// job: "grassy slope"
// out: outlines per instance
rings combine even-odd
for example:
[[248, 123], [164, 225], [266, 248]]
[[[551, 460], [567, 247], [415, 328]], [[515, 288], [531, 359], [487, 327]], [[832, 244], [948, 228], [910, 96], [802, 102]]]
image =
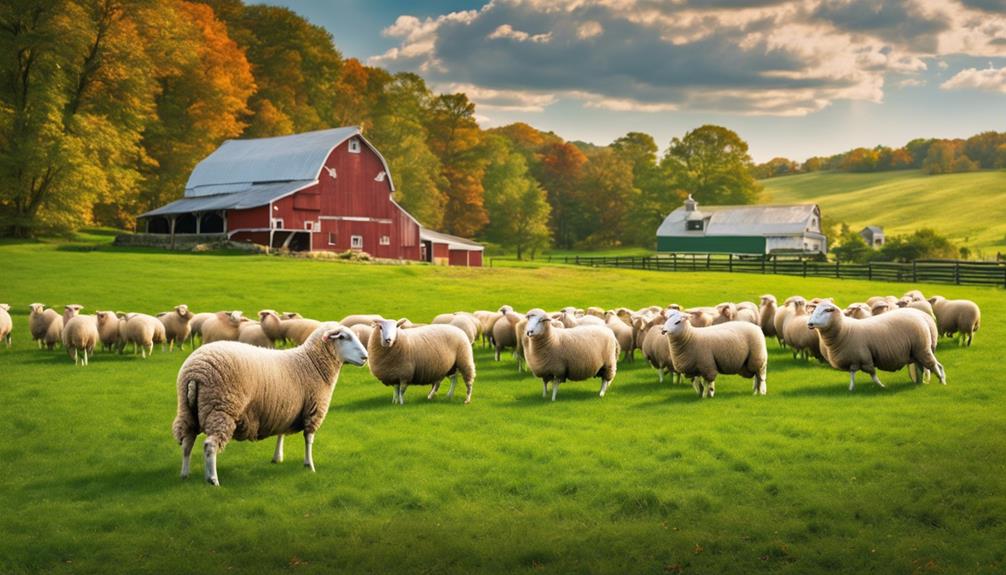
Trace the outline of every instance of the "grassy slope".
[[[641, 361], [623, 365], [607, 398], [597, 398], [597, 382], [567, 383], [555, 405], [542, 401], [540, 384], [480, 350], [474, 402], [426, 401], [420, 389], [410, 390], [404, 408], [390, 405], [390, 393], [362, 369], [346, 367], [315, 447], [316, 475], [300, 467], [301, 441], [289, 438], [286, 464], [270, 465], [273, 443], [232, 443], [220, 458], [221, 490], [178, 478], [178, 453], [169, 431], [175, 408], [174, 379], [184, 354], [155, 353], [151, 360], [100, 354], [87, 369], [75, 369], [63, 353], [33, 350], [26, 332], [26, 306], [33, 301], [154, 312], [183, 301], [198, 310], [278, 308], [327, 319], [362, 310], [426, 320], [439, 311], [514, 306], [694, 304], [753, 298], [764, 292], [832, 295], [844, 302], [883, 292], [902, 293], [905, 285], [763, 276], [637, 272], [554, 267], [473, 270], [297, 261], [257, 256], [173, 255], [118, 251], [74, 251], [38, 244], [0, 246], [4, 272], [0, 300], [15, 305], [15, 347], [0, 351], [0, 462], [0, 572], [204, 573], [225, 571], [383, 572], [692, 572], [999, 573], [1004, 569], [1006, 429], [1001, 361], [1006, 305], [1001, 290], [921, 286], [924, 291], [975, 298], [986, 318], [971, 350], [944, 345], [938, 353], [950, 376], [950, 385], [911, 386], [904, 371], [885, 375], [886, 391], [866, 383], [850, 395], [842, 373], [795, 360], [770, 343], [769, 396], [750, 397], [748, 381], [723, 376], [715, 400], [700, 402], [686, 386], [659, 385]], [[193, 473], [203, 471], [197, 447]]]
[[813, 202], [819, 203], [826, 218], [834, 222], [845, 221], [855, 227], [873, 224], [882, 225], [889, 234], [908, 233], [920, 227], [932, 227], [960, 244], [984, 251], [990, 257], [1006, 247], [1006, 171], [998, 171], [930, 176], [916, 170], [868, 174], [822, 172], [764, 180], [766, 195], [765, 201], [774, 203]]

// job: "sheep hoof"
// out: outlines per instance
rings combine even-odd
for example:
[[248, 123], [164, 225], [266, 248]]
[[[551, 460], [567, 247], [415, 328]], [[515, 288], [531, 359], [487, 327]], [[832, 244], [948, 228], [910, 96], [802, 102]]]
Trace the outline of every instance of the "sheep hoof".
[[305, 463], [304, 465], [305, 469], [307, 469], [312, 472], [314, 472], [316, 471], [314, 465], [309, 463]]
[[219, 487], [220, 485], [218, 478], [214, 478], [210, 477], [212, 478], [207, 478], [207, 483], [213, 486]]

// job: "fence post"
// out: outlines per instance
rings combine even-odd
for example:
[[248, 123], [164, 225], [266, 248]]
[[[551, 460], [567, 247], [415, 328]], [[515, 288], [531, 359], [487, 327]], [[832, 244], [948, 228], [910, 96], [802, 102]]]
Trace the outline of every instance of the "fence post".
[[772, 272], [773, 274], [777, 274], [777, 261], [774, 257], [772, 260], [773, 265], [772, 266]]
[[706, 269], [709, 270], [711, 269], [711, 254], [707, 254], [707, 256]]
[[960, 285], [960, 264], [959, 262], [955, 262], [955, 283], [956, 285]]
[[576, 256], [575, 257], [575, 264], [578, 265], [580, 264], [579, 259], [580, 259], [578, 255]]
[[912, 262], [912, 282], [915, 283], [918, 281], [917, 278], [917, 263], [914, 259]]
[[805, 258], [803, 261], [802, 259], [803, 269], [803, 277], [806, 278], [807, 276], [807, 261]]
[[840, 264], [839, 260], [836, 259], [835, 266], [835, 277], [839, 279], [841, 279], [840, 268]]
[[872, 262], [868, 262], [868, 280], [872, 280]]
[[729, 254], [728, 263], [728, 271], [732, 273], [733, 271], [732, 267], [733, 261], [733, 253]]

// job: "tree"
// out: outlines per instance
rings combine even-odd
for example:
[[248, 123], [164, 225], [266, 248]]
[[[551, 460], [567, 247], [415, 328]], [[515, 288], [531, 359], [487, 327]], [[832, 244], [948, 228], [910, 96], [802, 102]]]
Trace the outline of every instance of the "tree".
[[674, 138], [661, 164], [672, 176], [675, 187], [692, 196], [698, 201], [710, 204], [748, 204], [757, 201], [762, 188], [751, 174], [752, 165], [747, 143], [731, 130], [719, 126], [705, 125], [687, 133], [682, 139]]
[[366, 134], [387, 159], [396, 185], [396, 200], [425, 226], [436, 229], [442, 225], [447, 196], [443, 191], [449, 184], [441, 174], [442, 167], [439, 159], [430, 149], [427, 142], [428, 134], [424, 124], [433, 97], [422, 78], [414, 74], [400, 73], [384, 86], [384, 90], [373, 110], [373, 128]]
[[577, 195], [587, 158], [575, 145], [562, 142], [555, 142], [544, 145], [540, 154], [541, 159], [536, 174], [536, 178], [546, 190], [551, 208], [550, 228], [556, 244], [565, 248], [572, 247], [575, 239], [572, 233], [571, 219], [580, 208]]
[[482, 179], [486, 164], [481, 132], [474, 118], [475, 107], [463, 93], [439, 95], [433, 102], [428, 125], [430, 149], [439, 157], [442, 167], [442, 173], [448, 184], [446, 191], [447, 198], [443, 222], [448, 232], [466, 237], [473, 237], [489, 222], [484, 205], [484, 194]]
[[550, 209], [545, 192], [529, 173], [526, 161], [521, 153], [515, 150], [507, 139], [498, 135], [489, 135], [486, 140], [490, 160], [483, 179], [483, 186], [485, 190], [485, 203], [489, 219], [485, 234], [486, 239], [516, 250], [517, 259], [522, 259], [525, 251], [546, 248], [551, 240], [548, 225]]
[[852, 231], [847, 223], [843, 222], [841, 225], [841, 230], [836, 241], [836, 245], [831, 249], [831, 253], [840, 261], [861, 263], [869, 260], [873, 251], [859, 233]]
[[946, 258], [956, 258], [959, 254], [958, 249], [946, 238], [938, 234], [934, 229], [922, 228], [909, 235], [888, 237], [882, 248], [876, 252], [874, 259], [885, 261], [892, 261], [909, 262], [921, 259]]
[[935, 140], [929, 139], [918, 138], [910, 141], [905, 145], [905, 150], [912, 156], [912, 166], [916, 168], [922, 168], [925, 160], [929, 153], [929, 148]]
[[963, 148], [963, 153], [980, 168], [985, 169], [993, 169], [999, 167], [998, 149], [1001, 145], [1006, 144], [1006, 134], [1002, 134], [992, 131], [986, 131], [968, 138], [964, 143]]
[[611, 148], [615, 155], [630, 163], [632, 171], [632, 184], [638, 190], [638, 194], [634, 194], [635, 200], [629, 207], [627, 218], [633, 223], [624, 227], [621, 242], [650, 247], [654, 244], [656, 229], [667, 215], [684, 199], [674, 192], [669, 184], [669, 178], [657, 163], [657, 145], [650, 134], [631, 132], [613, 142]]
[[67, 1], [57, 0], [6, 2], [0, 9], [0, 201], [1, 226], [11, 235], [26, 237], [44, 230], [66, 230], [89, 220], [94, 201], [129, 194], [141, 180], [136, 166], [143, 156], [140, 141], [143, 129], [154, 112], [153, 97], [157, 88], [151, 54], [147, 52], [148, 35], [157, 35], [149, 3], [112, 0]]
[[[631, 218], [631, 208], [639, 202], [640, 190], [633, 185], [632, 163], [624, 157], [620, 157], [612, 148], [598, 150], [589, 156], [577, 194], [578, 208], [573, 215], [574, 234], [580, 245], [587, 247], [620, 246], [628, 235], [627, 231], [637, 225]], [[649, 232], [655, 237], [655, 225]]]

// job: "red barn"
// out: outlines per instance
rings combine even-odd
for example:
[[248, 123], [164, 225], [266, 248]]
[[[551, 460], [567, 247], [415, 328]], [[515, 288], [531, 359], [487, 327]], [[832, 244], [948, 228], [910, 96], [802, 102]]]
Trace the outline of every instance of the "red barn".
[[188, 234], [213, 235], [299, 251], [321, 250], [334, 251], [359, 250], [380, 258], [433, 261], [453, 265], [481, 266], [483, 246], [469, 240], [422, 229], [418, 221], [393, 200], [394, 184], [387, 162], [354, 126], [279, 137], [243, 140], [229, 140], [197, 165], [188, 180], [183, 198], [139, 216], [141, 229], [149, 234], [168, 234], [173, 237]]

